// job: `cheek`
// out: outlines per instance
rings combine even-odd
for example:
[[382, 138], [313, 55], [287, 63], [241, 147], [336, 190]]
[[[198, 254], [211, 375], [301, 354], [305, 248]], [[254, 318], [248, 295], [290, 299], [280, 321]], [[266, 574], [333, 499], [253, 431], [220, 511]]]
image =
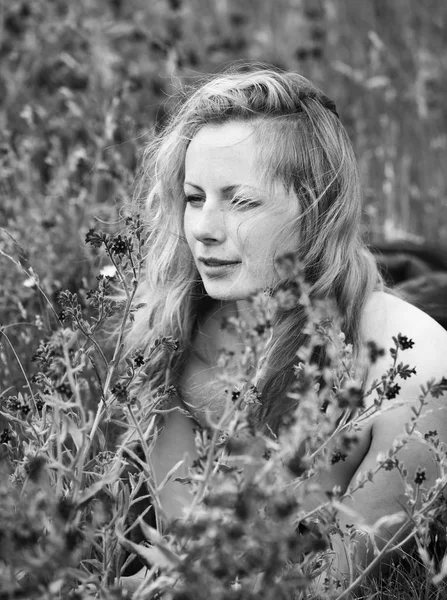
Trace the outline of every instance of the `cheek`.
[[244, 237], [241, 241], [242, 247], [245, 247], [245, 253], [257, 262], [268, 260], [272, 261], [278, 256], [284, 253], [297, 250], [299, 238], [297, 227], [292, 217], [286, 222], [283, 217], [280, 219], [262, 219], [257, 223], [252, 225], [249, 229], [244, 227]]
[[287, 253], [292, 252], [296, 252], [298, 248], [298, 235], [295, 228], [281, 224], [281, 226], [275, 226], [271, 224], [264, 228], [259, 228], [251, 239], [244, 254], [246, 258], [247, 275], [259, 285], [264, 287], [273, 285], [277, 279], [278, 273], [275, 263], [278, 258]]
[[192, 247], [193, 239], [192, 231], [193, 227], [193, 221], [190, 214], [189, 213], [188, 209], [186, 208], [183, 219], [183, 231], [186, 238], [187, 243], [190, 248]]

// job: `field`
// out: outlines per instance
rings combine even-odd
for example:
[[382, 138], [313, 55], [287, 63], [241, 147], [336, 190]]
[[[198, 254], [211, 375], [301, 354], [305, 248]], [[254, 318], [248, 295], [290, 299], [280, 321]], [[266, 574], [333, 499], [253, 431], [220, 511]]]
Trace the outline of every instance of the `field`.
[[[118, 584], [126, 512], [132, 504], [117, 473], [122, 457], [113, 446], [122, 420], [133, 418], [132, 405], [119, 396], [121, 378], [133, 378], [140, 368], [134, 356], [119, 374], [119, 343], [110, 343], [108, 323], [124, 306], [109, 299], [109, 273], [121, 273], [131, 309], [132, 286], [124, 282], [128, 261], [138, 276], [140, 243], [138, 222], [127, 219], [132, 197], [145, 191], [137, 187], [142, 150], [163, 124], [181, 88], [236, 61], [261, 61], [303, 73], [332, 97], [355, 146], [364, 188], [364, 230], [370, 244], [398, 240], [444, 246], [447, 239], [447, 103], [447, 4], [441, 0], [370, 0], [128, 0], [0, 0], [0, 405], [0, 451], [3, 473], [0, 491], [0, 598], [126, 598]], [[404, 573], [393, 579], [399, 590], [378, 592], [377, 583], [366, 589], [364, 597], [441, 598], [443, 591], [430, 583], [442, 565], [420, 553], [417, 579]], [[223, 583], [230, 574], [218, 578], [210, 566], [200, 584], [208, 582], [216, 598], [225, 597]], [[431, 504], [420, 526], [439, 523], [441, 509]], [[135, 598], [155, 598], [166, 590], [153, 573], [153, 590]], [[213, 461], [219, 453], [214, 441], [204, 443], [203, 459]], [[308, 593], [306, 569], [315, 568], [310, 560], [303, 563], [302, 594]], [[190, 580], [184, 596], [174, 598], [200, 597]], [[105, 233], [101, 240], [85, 239], [91, 229]], [[120, 251], [119, 234], [134, 244]], [[197, 556], [203, 566], [210, 537]], [[182, 536], [192, 532], [178, 532], [175, 550], [180, 552]], [[281, 500], [270, 487], [273, 510]], [[329, 588], [327, 598], [343, 597]], [[432, 440], [436, 452], [442, 453], [437, 440]], [[76, 529], [82, 529], [82, 543], [76, 537]], [[280, 544], [270, 529], [271, 543]], [[289, 523], [287, 514], [279, 530]], [[416, 569], [414, 556], [409, 571]]]

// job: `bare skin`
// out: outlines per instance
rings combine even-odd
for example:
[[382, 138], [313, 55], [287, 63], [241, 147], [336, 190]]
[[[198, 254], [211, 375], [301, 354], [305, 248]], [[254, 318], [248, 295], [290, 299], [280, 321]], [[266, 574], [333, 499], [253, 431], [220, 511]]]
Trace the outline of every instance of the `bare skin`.
[[[264, 188], [257, 169], [257, 157], [252, 128], [246, 123], [232, 122], [217, 126], [204, 126], [192, 140], [186, 153], [184, 190], [186, 199], [184, 222], [185, 237], [208, 295], [220, 303], [219, 315], [227, 311], [244, 310], [243, 299], [271, 284], [274, 279], [273, 265], [275, 256], [295, 249], [299, 243], [296, 226], [300, 211], [298, 198], [278, 185], [274, 194]], [[372, 340], [385, 349], [392, 347], [392, 337], [400, 332], [415, 341], [414, 348], [405, 352], [404, 361], [417, 367], [417, 375], [399, 383], [402, 389], [399, 398], [402, 403], [398, 408], [376, 415], [365, 424], [359, 436], [359, 443], [345, 461], [337, 464], [320, 481], [323, 490], [330, 490], [337, 484], [344, 492], [359, 473], [375, 467], [377, 454], [389, 448], [411, 417], [411, 405], [417, 403], [421, 384], [447, 375], [447, 332], [426, 314], [400, 299], [377, 291], [367, 302], [361, 321], [361, 331], [364, 342]], [[195, 347], [180, 381], [181, 394], [195, 419], [204, 422], [207, 409], [216, 417], [222, 409], [221, 403], [224, 392], [216, 382], [218, 349], [237, 349], [240, 342], [220, 330], [217, 315], [206, 315], [199, 332], [193, 343]], [[185, 459], [176, 475], [187, 476], [189, 466], [196, 456], [193, 419], [175, 411], [170, 413], [156, 443], [152, 458], [156, 481], [160, 483], [175, 464]], [[342, 504], [360, 514], [355, 524], [374, 524], [378, 518], [400, 511], [404, 490], [397, 472], [381, 470], [373, 482], [356, 492]], [[161, 503], [167, 519], [181, 516], [192, 500], [188, 487], [170, 480], [160, 492]], [[418, 466], [426, 468], [427, 487], [437, 478], [436, 468], [426, 447], [415, 437], [399, 457], [406, 463], [409, 473], [415, 472]], [[419, 425], [420, 432], [436, 430], [441, 440], [447, 442], [446, 399], [430, 400]], [[349, 570], [340, 541], [334, 538], [335, 559], [334, 568], [344, 574]], [[367, 386], [382, 375], [390, 364], [384, 357], [370, 369]], [[365, 565], [373, 558], [360, 546], [358, 564]], [[341, 527], [353, 522], [352, 516], [347, 517], [342, 507], [339, 513]], [[388, 540], [393, 531], [383, 530], [378, 533], [378, 542]], [[308, 500], [318, 504], [322, 497]]]
[[[416, 367], [416, 375], [406, 380], [400, 380], [399, 406], [390, 410], [384, 410], [370, 419], [362, 434], [360, 446], [363, 438], [365, 452], [355, 452], [346, 463], [341, 463], [335, 477], [343, 490], [346, 482], [354, 481], [358, 475], [376, 467], [378, 454], [391, 448], [395, 439], [405, 433], [405, 424], [411, 422], [412, 406], [419, 407], [420, 386], [433, 379], [438, 380], [447, 375], [447, 332], [437, 323], [422, 311], [394, 296], [375, 293], [368, 302], [362, 319], [362, 336], [364, 340], [374, 340], [378, 345], [387, 349], [392, 346], [392, 336], [400, 332], [414, 341], [414, 347], [405, 351], [401, 358], [404, 362]], [[396, 470], [389, 471], [382, 469], [376, 475], [373, 483], [369, 483], [342, 502], [345, 506], [359, 514], [361, 518], [356, 524], [361, 528], [362, 524], [372, 525], [381, 517], [399, 512], [405, 504], [404, 487], [400, 477]], [[429, 488], [439, 475], [433, 458], [425, 444], [414, 434], [404, 449], [399, 452], [398, 458], [406, 464], [411, 482], [418, 467], [425, 468], [427, 479], [423, 486]], [[417, 429], [423, 434], [435, 430], [442, 441], [447, 442], [447, 403], [444, 395], [437, 399], [431, 397], [418, 422]], [[389, 358], [384, 357], [371, 367], [367, 382], [367, 387], [382, 375], [389, 365]], [[335, 539], [334, 546], [336, 553], [334, 567], [342, 573], [348, 573], [349, 569], [340, 541]], [[359, 566], [366, 566], [373, 558], [372, 552], [360, 543], [357, 560]], [[379, 529], [376, 541], [379, 547], [383, 547], [398, 527]], [[339, 521], [342, 529], [352, 521], [352, 517], [340, 512]]]
[[[400, 332], [415, 341], [413, 349], [405, 350], [404, 362], [417, 367], [417, 375], [405, 381], [398, 381], [402, 388], [399, 399], [404, 401], [400, 407], [374, 415], [359, 433], [359, 443], [345, 461], [337, 464], [322, 478], [321, 485], [324, 490], [330, 490], [336, 485], [345, 491], [358, 474], [376, 466], [377, 455], [391, 447], [397, 436], [404, 433], [404, 425], [411, 420], [411, 405], [417, 405], [420, 388], [427, 380], [447, 376], [447, 332], [423, 312], [398, 298], [381, 292], [375, 292], [367, 303], [362, 320], [362, 336], [365, 340], [373, 340], [381, 347], [388, 348], [392, 346], [392, 336]], [[210, 320], [196, 340], [197, 354], [193, 354], [185, 369], [182, 379], [181, 393], [189, 402], [193, 401], [192, 411], [196, 418], [210, 397], [209, 389], [215, 384], [216, 365], [210, 364], [223, 344], [236, 348], [239, 342], [226, 335], [223, 339], [215, 320]], [[170, 414], [156, 444], [152, 457], [156, 480], [161, 483], [167, 472], [179, 461], [186, 460], [177, 472], [177, 476], [187, 476], [188, 467], [197, 455], [194, 443], [195, 420], [176, 411]], [[380, 517], [401, 511], [404, 489], [397, 471], [380, 470], [373, 483], [369, 483], [343, 501], [343, 505], [359, 514], [358, 526], [374, 524]], [[420, 467], [426, 468], [426, 485], [430, 486], [438, 476], [435, 465], [427, 448], [415, 435], [406, 449], [400, 452], [399, 458], [404, 461], [410, 474]], [[167, 519], [181, 516], [192, 500], [187, 486], [171, 480], [160, 492], [160, 500]], [[435, 429], [441, 440], [447, 441], [447, 406], [445, 397], [431, 400], [417, 427], [422, 434]], [[334, 567], [342, 573], [348, 573], [349, 569], [340, 540], [334, 539], [335, 559]], [[370, 369], [367, 386], [382, 375], [389, 365], [389, 357], [381, 359]], [[364, 567], [372, 559], [365, 547], [360, 546], [358, 560]], [[389, 539], [394, 530], [381, 530], [377, 540], [379, 547]], [[341, 527], [353, 522], [352, 515], [340, 511], [339, 520]], [[309, 503], [318, 503], [323, 497], [310, 499]], [[214, 415], [221, 411], [214, 405]], [[206, 357], [206, 362], [200, 359], [201, 354]], [[201, 399], [198, 390], [203, 390]], [[186, 407], [179, 400], [179, 406]]]

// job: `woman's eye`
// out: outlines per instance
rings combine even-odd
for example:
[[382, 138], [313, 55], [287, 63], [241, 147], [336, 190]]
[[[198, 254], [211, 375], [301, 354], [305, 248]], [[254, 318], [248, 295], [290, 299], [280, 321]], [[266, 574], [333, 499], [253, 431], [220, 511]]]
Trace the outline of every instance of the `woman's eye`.
[[187, 203], [192, 205], [196, 205], [196, 206], [204, 202], [204, 197], [195, 195], [189, 195], [185, 197], [186, 204]]
[[236, 208], [245, 209], [249, 209], [254, 208], [260, 206], [260, 202], [256, 200], [248, 198], [239, 198], [235, 197], [231, 202], [233, 207]]
[[[247, 210], [262, 205], [259, 201], [252, 199], [244, 197], [234, 197], [230, 202], [232, 210], [233, 209]], [[199, 207], [204, 204], [206, 200], [205, 196], [196, 195], [192, 194], [193, 195], [185, 195], [185, 201], [186, 203], [195, 207]]]

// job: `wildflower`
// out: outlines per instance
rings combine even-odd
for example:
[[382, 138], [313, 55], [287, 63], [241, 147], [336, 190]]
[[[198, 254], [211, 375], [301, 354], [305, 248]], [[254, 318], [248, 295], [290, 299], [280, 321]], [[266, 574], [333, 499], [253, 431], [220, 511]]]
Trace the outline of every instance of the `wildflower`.
[[129, 397], [128, 391], [126, 386], [123, 383], [119, 382], [113, 386], [111, 390], [112, 394], [114, 394], [119, 403], [128, 401]]
[[298, 284], [294, 282], [288, 286], [282, 285], [276, 290], [275, 295], [279, 307], [285, 311], [288, 311], [294, 308], [298, 303], [300, 296], [300, 290]]
[[37, 349], [30, 359], [34, 362], [38, 362], [45, 367], [49, 367], [53, 361], [55, 352], [53, 347], [51, 347], [49, 343], [46, 343], [41, 341]]
[[398, 367], [398, 376], [405, 380], [409, 378], [413, 375], [416, 374], [416, 370], [414, 367], [410, 369], [409, 365], [404, 365], [401, 363]]
[[219, 446], [226, 445], [229, 438], [229, 432], [224, 430], [219, 434], [217, 441], [217, 445]]
[[36, 282], [35, 278], [31, 277], [28, 277], [23, 283], [24, 286], [28, 288], [32, 288], [36, 287]]
[[44, 406], [45, 406], [45, 403], [39, 394], [36, 398], [35, 403], [36, 409], [40, 412], [42, 411]]
[[397, 466], [397, 461], [391, 459], [387, 459], [383, 464], [383, 467], [386, 471], [390, 471]]
[[270, 329], [271, 325], [271, 324], [270, 320], [266, 320], [265, 322], [261, 323], [257, 323], [255, 327], [254, 326], [254, 331], [259, 335], [263, 335], [267, 329]]
[[96, 462], [99, 464], [107, 464], [111, 462], [115, 454], [111, 451], [101, 451], [103, 452], [99, 452], [96, 456]]
[[138, 350], [134, 352], [132, 357], [135, 367], [140, 367], [144, 366], [145, 362], [145, 359], [143, 354], [142, 351]]
[[344, 449], [349, 452], [353, 446], [357, 444], [359, 440], [358, 436], [354, 433], [344, 433], [341, 438], [341, 444], [343, 448]]
[[171, 336], [161, 337], [161, 345], [167, 349], [173, 352], [177, 351], [179, 348], [179, 341]]
[[418, 468], [414, 479], [414, 483], [419, 486], [420, 485], [425, 481], [426, 481], [426, 474], [425, 469], [419, 468]]
[[26, 405], [22, 405], [20, 411], [21, 409], [22, 416], [26, 417], [29, 413], [31, 409], [30, 410], [30, 406], [25, 404]]
[[397, 384], [393, 384], [395, 385], [390, 385], [386, 388], [385, 393], [386, 398], [389, 400], [396, 398], [399, 393], [401, 389], [401, 387]]
[[175, 385], [161, 385], [156, 389], [155, 396], [158, 397], [172, 398], [178, 395], [178, 391]]
[[117, 235], [113, 240], [111, 248], [114, 253], [118, 255], [123, 255], [127, 252], [128, 248], [128, 242], [127, 238], [120, 236], [122, 235]]
[[244, 400], [245, 406], [258, 406], [261, 404], [261, 400], [262, 396], [255, 385], [251, 385], [247, 391], [244, 396]]
[[62, 395], [69, 397], [73, 394], [72, 393], [70, 386], [65, 383], [61, 383], [55, 388], [57, 392], [58, 392]]
[[179, 349], [179, 343], [178, 339], [174, 338], [171, 336], [162, 336], [164, 337], [157, 338], [154, 343], [150, 350], [150, 352], [159, 347], [165, 348], [170, 351], [175, 352]]
[[277, 516], [281, 519], [285, 519], [293, 514], [297, 509], [297, 504], [296, 500], [292, 499], [284, 499], [286, 500], [281, 500], [276, 503], [274, 507]]
[[192, 462], [191, 467], [192, 470], [199, 470], [203, 468], [203, 461], [199, 458], [197, 459], [196, 459]]
[[101, 275], [105, 278], [109, 279], [113, 279], [118, 271], [114, 265], [106, 265], [101, 269], [100, 274]]
[[240, 396], [240, 390], [233, 390], [232, 393], [232, 398], [231, 398], [233, 402], [237, 401]]
[[368, 357], [371, 363], [375, 364], [379, 358], [385, 355], [385, 351], [383, 348], [379, 348], [379, 347], [375, 341], [369, 340], [366, 345], [368, 353]]
[[21, 404], [17, 396], [9, 396], [6, 400], [6, 408], [11, 411], [17, 411], [21, 408]]
[[300, 394], [304, 394], [309, 391], [313, 389], [318, 375], [318, 366], [315, 364], [308, 364], [301, 362], [293, 367], [295, 378], [293, 386], [293, 391]]
[[337, 396], [337, 400], [339, 407], [343, 409], [348, 408], [363, 408], [364, 404], [364, 395], [361, 387], [354, 384], [355, 385], [350, 385], [345, 389], [340, 392]]
[[447, 391], [447, 378], [443, 377], [441, 380], [433, 385], [430, 390], [431, 395], [435, 398], [439, 398], [442, 395]]
[[414, 341], [410, 339], [406, 336], [404, 336], [399, 333], [397, 338], [397, 342], [400, 349], [403, 350], [412, 349], [414, 345]]
[[325, 551], [328, 547], [328, 540], [320, 530], [318, 521], [306, 521], [308, 522], [301, 521], [293, 533], [292, 533], [287, 541], [290, 549], [293, 544], [293, 537], [297, 538], [299, 542], [299, 548], [303, 554], [307, 554], [314, 552]]
[[56, 222], [55, 219], [42, 219], [41, 222], [42, 227], [47, 230], [54, 228], [56, 226]]
[[94, 247], [99, 249], [104, 242], [105, 238], [104, 234], [100, 231], [101, 232], [96, 232], [92, 227], [87, 233], [85, 238], [85, 242], [86, 244], [90, 244]]
[[335, 449], [332, 455], [331, 460], [331, 464], [335, 464], [341, 461], [345, 461], [347, 457], [347, 454], [343, 452], [338, 449]]
[[4, 429], [2, 433], [0, 435], [0, 444], [7, 444], [12, 438], [12, 433], [10, 429], [8, 428], [6, 429]]
[[306, 460], [302, 456], [299, 452], [296, 452], [290, 460], [288, 461], [287, 466], [288, 468], [294, 476], [299, 477], [304, 474], [307, 468], [308, 468], [308, 464]]

